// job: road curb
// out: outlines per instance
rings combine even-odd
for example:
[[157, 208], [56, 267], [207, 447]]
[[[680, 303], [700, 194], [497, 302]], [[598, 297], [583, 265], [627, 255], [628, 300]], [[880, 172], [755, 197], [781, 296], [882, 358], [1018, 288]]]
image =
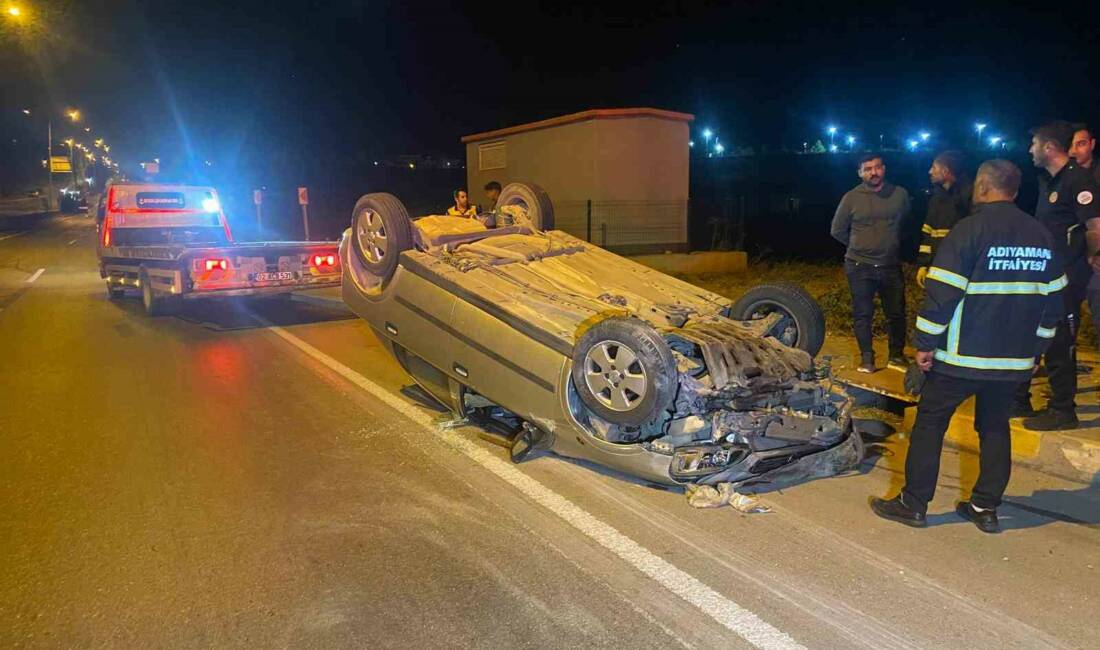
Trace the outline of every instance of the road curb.
[[[1078, 430], [1040, 432], [1024, 429], [1021, 419], [1012, 419], [1011, 424], [1012, 462], [1049, 475], [1093, 485], [1100, 485], [1100, 438], [1094, 431]], [[946, 434], [945, 442], [952, 447], [979, 453], [979, 440], [974, 429], [973, 398], [963, 403], [952, 419]], [[915, 421], [916, 405], [905, 409], [903, 429], [910, 433]]]

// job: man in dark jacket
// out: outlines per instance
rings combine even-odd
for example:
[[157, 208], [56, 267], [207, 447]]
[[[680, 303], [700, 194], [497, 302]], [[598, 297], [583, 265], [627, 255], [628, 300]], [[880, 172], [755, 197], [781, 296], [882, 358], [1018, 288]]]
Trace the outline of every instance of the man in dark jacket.
[[[1057, 334], [1044, 355], [1044, 362], [1050, 382], [1051, 396], [1046, 410], [1038, 416], [1025, 419], [1023, 423], [1026, 428], [1039, 431], [1071, 429], [1078, 425], [1075, 398], [1077, 390], [1076, 365], [1076, 338], [1080, 307], [1092, 272], [1090, 262], [1095, 265], [1098, 259], [1093, 256], [1100, 247], [1100, 189], [1088, 170], [1081, 168], [1068, 154], [1075, 128], [1067, 122], [1053, 122], [1034, 129], [1030, 151], [1035, 166], [1039, 168], [1039, 190], [1035, 218], [1048, 228], [1054, 238], [1069, 284], [1064, 293], [1065, 315], [1057, 329]], [[1028, 385], [1021, 385], [1014, 413], [1022, 415], [1031, 409]]]
[[1060, 293], [1067, 283], [1052, 234], [1041, 224], [1013, 204], [1020, 183], [1020, 169], [1004, 159], [983, 162], [975, 181], [973, 214], [959, 222], [943, 241], [928, 273], [925, 299], [916, 323], [917, 363], [926, 374], [905, 465], [905, 487], [892, 499], [871, 498], [871, 508], [878, 516], [916, 527], [925, 527], [927, 507], [935, 491], [944, 436], [955, 409], [970, 396], [976, 396], [974, 425], [980, 439], [980, 472], [969, 502], [960, 502], [955, 510], [984, 532], [1000, 532], [996, 512], [1007, 486], [1011, 467], [1009, 416], [1017, 386], [1031, 376], [1037, 356], [1052, 339], [1063, 312]]
[[922, 236], [917, 259], [917, 281], [923, 288], [925, 276], [937, 249], [938, 245], [956, 223], [970, 213], [972, 186], [967, 180], [963, 152], [949, 150], [941, 153], [935, 158], [929, 171], [931, 187], [926, 216], [922, 228]]
[[905, 189], [885, 181], [886, 168], [880, 154], [870, 154], [862, 156], [857, 170], [862, 183], [842, 196], [831, 225], [831, 235], [846, 246], [845, 269], [852, 296], [854, 329], [861, 355], [860, 372], [872, 373], [876, 371], [872, 333], [875, 294], [879, 294], [888, 323], [889, 345], [889, 364], [904, 368], [907, 364], [904, 354], [906, 327], [905, 316], [904, 285], [899, 256], [899, 231], [910, 210], [910, 197]]

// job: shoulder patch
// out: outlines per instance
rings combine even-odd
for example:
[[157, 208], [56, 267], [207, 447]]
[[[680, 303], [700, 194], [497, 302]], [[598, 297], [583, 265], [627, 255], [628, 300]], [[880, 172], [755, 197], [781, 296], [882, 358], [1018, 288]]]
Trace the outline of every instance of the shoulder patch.
[[1058, 200], [1059, 195], [1057, 191], [1055, 191], [1050, 193], [1048, 197], [1048, 201], [1052, 204], [1056, 203]]
[[1080, 192], [1077, 196], [1077, 202], [1082, 205], [1086, 205], [1090, 204], [1093, 200], [1093, 194], [1088, 190]]

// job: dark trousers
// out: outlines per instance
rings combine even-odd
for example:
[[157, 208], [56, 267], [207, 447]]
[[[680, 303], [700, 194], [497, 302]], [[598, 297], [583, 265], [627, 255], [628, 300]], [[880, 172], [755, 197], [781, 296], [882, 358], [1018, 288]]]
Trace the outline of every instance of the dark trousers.
[[1100, 273], [1092, 277], [1087, 288], [1087, 300], [1095, 330], [1097, 335], [1097, 344], [1100, 348]]
[[845, 269], [852, 296], [852, 309], [855, 335], [864, 361], [872, 360], [874, 355], [872, 343], [872, 324], [874, 313], [874, 299], [876, 292], [881, 301], [888, 324], [889, 350], [891, 356], [901, 355], [904, 349], [906, 328], [904, 281], [900, 265], [878, 266], [845, 260]]
[[[1047, 374], [1051, 390], [1051, 397], [1048, 403], [1048, 408], [1057, 411], [1074, 413], [1076, 409], [1075, 397], [1078, 387], [1077, 382], [1076, 331], [1071, 332], [1069, 321], [1064, 320], [1057, 325], [1055, 334], [1042, 358]], [[1080, 322], [1081, 290], [1069, 287], [1064, 291], [1073, 292], [1067, 299], [1067, 313], [1073, 314], [1075, 331]], [[1021, 384], [1016, 396], [1019, 403], [1030, 402], [1030, 380]]]
[[922, 390], [905, 466], [905, 486], [902, 491], [905, 506], [923, 513], [934, 496], [939, 470], [944, 437], [951, 418], [960, 404], [972, 395], [976, 395], [975, 426], [980, 442], [980, 473], [972, 492], [971, 503], [982, 508], [995, 508], [999, 506], [1010, 477], [1011, 457], [1009, 415], [1018, 382], [962, 379], [938, 373], [933, 369], [928, 375]]

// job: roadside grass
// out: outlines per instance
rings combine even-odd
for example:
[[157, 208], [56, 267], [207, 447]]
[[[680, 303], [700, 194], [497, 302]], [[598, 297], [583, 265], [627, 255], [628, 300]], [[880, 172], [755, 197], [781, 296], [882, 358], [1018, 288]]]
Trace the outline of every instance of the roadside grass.
[[[851, 298], [842, 264], [840, 260], [824, 262], [786, 261], [765, 261], [752, 265], [747, 272], [726, 274], [682, 275], [681, 279], [734, 300], [756, 285], [768, 282], [793, 282], [802, 285], [819, 303], [825, 315], [828, 333], [852, 336]], [[912, 340], [914, 321], [923, 300], [923, 290], [915, 281], [916, 266], [907, 265], [905, 269], [906, 281], [906, 315], [908, 323], [908, 341]], [[1095, 347], [1096, 333], [1088, 310], [1084, 308], [1078, 342], [1083, 347]], [[876, 336], [886, 336], [886, 322], [877, 297], [873, 329]]]

